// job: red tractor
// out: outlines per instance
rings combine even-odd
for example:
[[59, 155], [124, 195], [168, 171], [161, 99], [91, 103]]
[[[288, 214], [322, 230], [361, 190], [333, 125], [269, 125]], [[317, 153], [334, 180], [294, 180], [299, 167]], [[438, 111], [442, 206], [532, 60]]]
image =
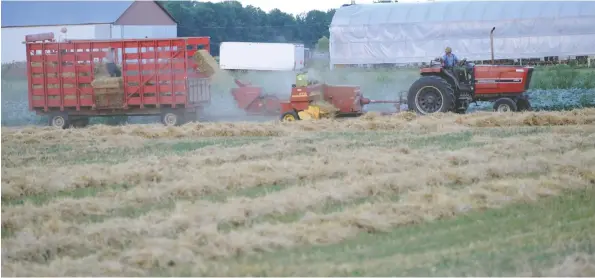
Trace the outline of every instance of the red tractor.
[[477, 65], [467, 62], [465, 58], [460, 62], [458, 67], [446, 68], [440, 63], [431, 62], [429, 67], [421, 68], [421, 77], [410, 86], [407, 99], [409, 109], [421, 114], [430, 114], [440, 112], [448, 112], [465, 113], [471, 103], [478, 101], [494, 101], [493, 109], [500, 112], [513, 111], [526, 111], [532, 109], [528, 98], [524, 93], [528, 89], [534, 69], [530, 67], [498, 65], [494, 65], [493, 38], [494, 27], [490, 33], [492, 57], [492, 65]]

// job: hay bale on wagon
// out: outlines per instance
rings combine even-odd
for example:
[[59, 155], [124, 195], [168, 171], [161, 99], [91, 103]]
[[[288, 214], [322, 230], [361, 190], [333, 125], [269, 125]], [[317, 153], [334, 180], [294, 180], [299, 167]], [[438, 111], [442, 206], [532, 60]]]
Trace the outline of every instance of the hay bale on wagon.
[[95, 100], [96, 107], [101, 108], [121, 108], [124, 103], [124, 85], [122, 77], [100, 77], [94, 79], [91, 84], [93, 88], [95, 95]]
[[[44, 64], [45, 63], [39, 62], [31, 62], [31, 66], [34, 67], [42, 67]], [[56, 67], [58, 66], [58, 62], [45, 62], [46, 67], [47, 66], [52, 67]]]
[[121, 77], [98, 77], [100, 78], [96, 78], [92, 81], [91, 85], [94, 89], [105, 88], [116, 88], [120, 89], [124, 87], [123, 84], [123, 78]]

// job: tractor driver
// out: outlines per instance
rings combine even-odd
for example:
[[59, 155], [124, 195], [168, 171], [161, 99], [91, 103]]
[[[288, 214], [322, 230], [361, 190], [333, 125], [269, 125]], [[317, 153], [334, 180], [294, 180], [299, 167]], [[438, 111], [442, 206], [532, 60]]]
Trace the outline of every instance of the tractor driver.
[[[456, 55], [452, 53], [452, 49], [450, 47], [446, 47], [444, 56], [442, 57], [443, 63], [443, 67], [447, 70], [451, 71], [455, 76], [459, 76], [460, 72], [461, 72], [461, 68], [457, 68], [457, 66], [459, 66], [460, 61]], [[464, 73], [459, 77], [469, 80], [470, 76], [468, 76], [471, 71], [472, 73], [472, 68], [468, 67], [464, 68], [466, 69], [463, 69]], [[465, 80], [460, 80], [463, 81]]]
[[443, 65], [445, 68], [449, 68], [451, 69], [457, 65], [458, 65], [459, 61], [459, 60], [456, 55], [452, 53], [452, 49], [450, 47], [446, 47], [445, 50], [445, 55], [442, 57], [443, 61]]

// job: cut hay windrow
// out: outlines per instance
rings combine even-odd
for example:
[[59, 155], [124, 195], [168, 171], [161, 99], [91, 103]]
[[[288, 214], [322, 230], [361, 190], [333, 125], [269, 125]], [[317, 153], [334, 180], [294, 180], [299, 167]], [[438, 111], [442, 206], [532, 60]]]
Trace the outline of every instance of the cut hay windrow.
[[[495, 245], [532, 239], [528, 229], [538, 230], [544, 222], [525, 227], [522, 219], [531, 219], [541, 211], [534, 208], [519, 220], [516, 214], [505, 213], [496, 224], [505, 226], [510, 220], [520, 225], [516, 234], [491, 240], [484, 236], [456, 245], [404, 254], [403, 260], [390, 257], [366, 260], [360, 265], [340, 258], [330, 263], [326, 260], [314, 261], [309, 269], [290, 256], [319, 249], [321, 245], [334, 244], [354, 258], [372, 252], [371, 245], [356, 243], [363, 233], [402, 232], [397, 228], [521, 203], [532, 204], [546, 197], [581, 191], [595, 184], [595, 126], [591, 121], [595, 108], [567, 112], [533, 112], [509, 114], [481, 113], [466, 115], [441, 114], [426, 116], [407, 113], [384, 117], [371, 113], [357, 119], [258, 123], [191, 123], [183, 126], [135, 125], [112, 127], [97, 125], [82, 129], [60, 130], [42, 127], [2, 128], [2, 183], [3, 275], [132, 275], [136, 276], [177, 275], [283, 275], [287, 274], [336, 275], [339, 268], [368, 274], [376, 267], [400, 262], [406, 270], [440, 264], [444, 258], [463, 252], [502, 251]], [[554, 242], [585, 234], [595, 221], [588, 208], [579, 208], [580, 214], [569, 211], [554, 217], [569, 216], [572, 220], [559, 225], [572, 232], [553, 238]], [[582, 257], [582, 261], [573, 267], [566, 261], [550, 273], [565, 274], [588, 273], [590, 262]], [[273, 266], [260, 263], [258, 258], [287, 253], [289, 264]], [[403, 229], [421, 229], [419, 233], [405, 234], [419, 239], [438, 234], [420, 226]], [[470, 226], [445, 226], [445, 236]], [[559, 229], [552, 229], [540, 237], [549, 239]], [[323, 249], [321, 256], [334, 256]], [[473, 221], [473, 230], [483, 221]]]
[[[156, 181], [171, 184], [158, 191], [171, 191], [168, 195], [176, 191], [194, 196], [200, 192], [206, 193], [249, 186], [247, 178], [260, 180], [260, 184], [273, 184], [285, 181], [289, 182], [296, 179], [309, 180], [316, 177], [315, 173], [320, 172], [321, 176], [336, 176], [351, 172], [357, 174], [363, 169], [360, 163], [364, 163], [369, 159], [365, 154], [374, 149], [378, 153], [386, 152], [390, 156], [383, 159], [387, 161], [394, 160], [389, 157], [414, 153], [413, 151], [394, 143], [386, 143], [395, 149], [377, 148], [363, 145], [348, 152], [336, 152], [348, 149], [352, 143], [348, 140], [339, 139], [335, 140], [313, 141], [309, 144], [297, 143], [299, 139], [286, 142], [280, 141], [272, 144], [268, 142], [228, 149], [222, 153], [216, 151], [216, 147], [203, 149], [184, 157], [175, 156], [138, 158], [122, 163], [111, 165], [100, 164], [84, 165], [72, 165], [48, 168], [42, 167], [2, 168], [2, 196], [6, 199], [35, 194], [49, 193], [87, 187], [103, 187], [124, 182], [130, 185], [152, 184]], [[594, 137], [572, 136], [565, 134], [555, 134], [546, 137], [524, 137], [527, 141], [523, 144], [519, 144], [516, 139], [505, 138], [493, 141], [484, 147], [487, 151], [503, 155], [530, 155], [534, 152], [541, 152], [545, 146], [553, 146], [557, 151], [561, 147], [557, 142], [563, 140], [572, 147], [588, 147]], [[288, 170], [285, 164], [277, 164], [254, 173], [254, 167], [259, 167], [262, 161], [266, 166], [271, 156], [281, 160], [294, 159], [295, 155], [312, 152], [323, 153], [331, 152], [323, 157], [319, 164], [313, 163], [319, 159], [302, 160], [308, 163], [296, 163]], [[193, 188], [182, 189], [186, 183], [190, 183], [196, 174], [210, 178], [196, 183]], [[368, 170], [370, 174], [384, 172], [385, 168], [391, 171], [397, 171], [391, 165], [398, 167], [402, 166], [390, 164]], [[243, 174], [244, 171], [234, 171], [228, 167], [238, 167], [245, 165], [246, 173], [233, 184], [233, 176], [227, 173]], [[339, 168], [333, 166], [344, 161], [352, 161], [352, 163]], [[218, 180], [218, 176], [227, 177], [228, 181]], [[204, 172], [194, 170], [197, 168], [204, 168]], [[412, 164], [422, 163], [419, 161]]]
[[518, 275], [521, 276], [539, 276], [562, 277], [595, 277], [595, 254], [589, 254], [582, 252], [573, 254], [567, 256], [557, 265], [548, 270], [541, 273], [532, 273], [532, 275]]
[[[114, 244], [124, 244], [123, 240], [133, 233], [146, 233], [150, 237], [142, 238], [134, 237], [132, 246], [119, 256], [113, 257], [114, 261], [124, 261], [130, 267], [143, 269], [147, 271], [171, 260], [176, 264], [184, 264], [189, 255], [192, 261], [204, 261], [209, 258], [232, 257], [238, 255], [308, 244], [325, 244], [336, 243], [355, 236], [361, 232], [382, 232], [394, 226], [407, 225], [463, 214], [469, 211], [489, 207], [498, 207], [515, 202], [532, 202], [541, 197], [555, 195], [568, 188], [561, 184], [571, 185], [575, 188], [585, 188], [589, 183], [568, 177], [552, 174], [539, 178], [529, 178], [521, 181], [532, 195], [513, 189], [515, 181], [511, 180], [478, 183], [471, 189], [447, 190], [443, 188], [426, 188], [410, 192], [398, 202], [368, 203], [327, 215], [309, 214], [297, 222], [273, 224], [266, 223], [257, 225], [248, 229], [235, 231], [225, 234], [218, 233], [216, 225], [189, 227], [173, 240], [150, 231], [152, 218], [145, 218], [146, 224], [142, 230], [131, 223], [123, 230], [116, 234], [105, 229], [86, 228], [87, 238], [96, 240], [90, 241], [76, 237], [67, 242], [51, 236], [53, 245], [62, 249], [72, 245], [71, 252], [87, 250], [101, 250], [105, 253], [110, 253], [109, 247], [101, 244], [103, 238]], [[157, 238], [165, 246], [188, 246], [184, 259], [161, 252], [162, 248], [153, 249], [143, 256], [140, 251], [155, 245]], [[43, 258], [31, 252], [11, 244], [11, 258], [30, 255], [29, 260], [42, 262]], [[66, 223], [54, 222], [57, 228], [55, 232], [71, 230]], [[180, 218], [176, 216], [170, 219], [186, 227], [187, 216]], [[32, 241], [27, 248], [45, 248]], [[46, 268], [43, 273], [51, 272]], [[182, 227], [171, 227], [175, 230]]]
[[[367, 203], [330, 214], [319, 214], [311, 213], [294, 223], [265, 223], [253, 226], [249, 229], [233, 231], [208, 241], [207, 245], [201, 248], [200, 255], [212, 255], [223, 257], [230, 257], [262, 250], [297, 247], [297, 245], [316, 245], [337, 243], [353, 237], [362, 232], [369, 233], [385, 232], [392, 228], [399, 226], [417, 224], [438, 219], [449, 218], [475, 210], [482, 210], [488, 208], [498, 208], [516, 202], [533, 202], [541, 198], [560, 194], [566, 189], [564, 184], [577, 189], [586, 188], [590, 183], [571, 177], [552, 174], [539, 178], [515, 179], [526, 186], [526, 192], [516, 190], [512, 179], [481, 182], [460, 190], [441, 187], [429, 187], [411, 191], [404, 195], [399, 202], [391, 201], [376, 203]], [[179, 238], [192, 242], [192, 237], [194, 230]]]
[[[69, 241], [86, 250], [93, 250], [101, 247], [102, 242], [112, 242], [116, 243], [122, 240], [126, 240], [130, 243], [130, 239], [125, 239], [134, 234], [147, 232], [152, 236], [168, 236], [173, 230], [178, 230], [183, 226], [188, 228], [187, 232], [196, 236], [194, 228], [206, 229], [211, 224], [219, 223], [223, 220], [234, 221], [243, 225], [247, 224], [246, 217], [262, 215], [268, 213], [290, 213], [295, 209], [309, 208], [314, 203], [320, 203], [320, 199], [345, 201], [364, 194], [371, 194], [380, 196], [394, 190], [405, 193], [409, 190], [425, 190], [446, 185], [450, 182], [455, 182], [465, 184], [469, 182], [470, 186], [480, 180], [487, 184], [491, 184], [493, 178], [497, 184], [497, 179], [547, 170], [553, 175], [560, 175], [566, 180], [556, 181], [546, 186], [580, 186], [577, 182], [581, 178], [573, 178], [574, 174], [589, 170], [588, 165], [594, 163], [595, 155], [592, 151], [579, 153], [575, 151], [569, 151], [561, 155], [548, 150], [549, 154], [559, 157], [553, 165], [547, 164], [553, 162], [551, 158], [535, 155], [534, 158], [535, 166], [526, 159], [519, 159], [517, 163], [513, 163], [508, 159], [508, 168], [502, 169], [501, 162], [488, 157], [481, 158], [494, 166], [489, 169], [471, 161], [466, 167], [470, 169], [461, 169], [452, 174], [444, 176], [448, 169], [443, 169], [434, 176], [428, 176], [425, 181], [419, 179], [425, 172], [420, 168], [418, 173], [405, 170], [401, 173], [385, 174], [385, 178], [365, 175], [364, 179], [355, 179], [352, 185], [341, 183], [345, 188], [337, 190], [336, 184], [328, 184], [327, 188], [321, 184], [313, 189], [308, 187], [302, 188], [296, 187], [295, 192], [277, 193], [252, 200], [237, 199], [235, 204], [230, 200], [219, 207], [202, 203], [195, 204], [180, 202], [174, 216], [169, 212], [156, 211], [136, 219], [110, 219], [102, 223], [79, 225], [70, 224], [56, 217], [48, 215], [47, 224], [59, 225], [60, 229], [54, 230], [55, 236], [62, 236], [66, 233], [81, 233], [83, 228], [94, 241], [89, 241], [81, 238], [78, 242]], [[216, 244], [220, 248], [216, 250], [213, 246], [198, 247], [200, 255], [208, 257], [232, 256], [238, 252], [249, 252], [257, 250], [266, 250], [272, 246], [266, 247], [273, 241], [278, 243], [282, 240], [290, 240], [287, 246], [302, 244], [304, 239], [311, 244], [325, 242], [321, 239], [313, 239], [324, 229], [320, 226], [320, 230], [312, 230], [308, 237], [314, 236], [312, 241], [296, 234], [294, 239], [288, 238], [276, 238], [282, 234], [266, 234], [269, 241], [258, 240], [260, 245], [236, 245], [241, 242], [233, 241], [226, 245]], [[28, 249], [33, 247], [32, 242], [20, 248], [14, 245], [16, 238], [6, 241], [8, 246], [12, 246], [13, 258], [32, 255]], [[260, 227], [269, 227], [269, 224], [262, 223], [247, 230], [241, 230], [227, 234], [213, 234], [212, 236], [222, 237], [221, 240], [232, 238], [236, 235], [256, 231], [261, 231]], [[39, 221], [35, 221], [28, 228], [29, 232], [46, 238], [53, 237], [50, 231], [39, 225]], [[555, 188], [548, 187], [541, 191], [534, 191], [530, 188], [526, 188], [525, 197], [537, 192], [536, 196], [556, 193]], [[508, 184], [508, 188], [516, 187], [516, 183], [502, 182], [502, 186]], [[158, 226], [150, 225], [146, 221], [157, 221], [162, 223]], [[59, 240], [46, 241], [42, 244], [58, 244]], [[347, 226], [357, 232], [363, 228], [357, 226]], [[518, 194], [505, 190], [500, 190], [501, 194]], [[291, 224], [278, 224], [276, 230]], [[310, 197], [297, 199], [290, 196], [309, 196]], [[478, 168], [483, 170], [474, 172], [469, 170]], [[451, 171], [459, 168], [451, 166]], [[327, 238], [327, 240], [338, 240], [342, 238], [332, 239]], [[348, 194], [349, 189], [356, 190]], [[201, 234], [202, 238], [210, 234]], [[507, 198], [500, 200], [510, 202]], [[430, 199], [424, 202], [432, 203]], [[48, 248], [39, 245], [38, 248]], [[451, 198], [458, 195], [454, 193]], [[310, 190], [314, 190], [310, 193], [306, 193]], [[301, 227], [297, 231], [303, 231]], [[209, 230], [201, 230], [205, 233]], [[349, 195], [353, 196], [345, 199]], [[225, 206], [230, 206], [226, 210]]]
[[91, 126], [84, 129], [57, 130], [50, 127], [42, 127], [28, 128], [29, 132], [23, 133], [18, 129], [11, 129], [2, 127], [2, 141], [9, 140], [28, 140], [28, 137], [47, 137], [64, 139], [69, 138], [75, 139], [83, 137], [125, 135], [152, 139], [157, 138], [179, 138], [235, 136], [281, 136], [299, 134], [304, 132], [335, 131], [392, 130], [401, 130], [409, 132], [417, 132], [456, 131], [469, 129], [471, 127], [511, 127], [534, 126], [587, 125], [595, 124], [595, 107], [563, 112], [533, 112], [502, 114], [494, 113], [476, 113], [462, 116], [450, 113], [425, 116], [418, 116], [411, 112], [400, 113], [393, 116], [379, 116], [375, 113], [371, 113], [359, 118], [342, 120], [324, 119], [317, 121], [299, 121], [287, 123], [281, 123], [274, 121], [261, 123], [251, 122], [217, 123], [189, 123], [179, 127], [165, 127], [161, 125], [132, 125], [115, 127], [102, 125]]
[[595, 123], [595, 108], [587, 108], [583, 109], [578, 109], [570, 111], [556, 112], [546, 111], [534, 112], [499, 114], [486, 112], [482, 112], [461, 116], [456, 121], [456, 123], [474, 127], [497, 127], [520, 126], [548, 126], [571, 125], [589, 125]]

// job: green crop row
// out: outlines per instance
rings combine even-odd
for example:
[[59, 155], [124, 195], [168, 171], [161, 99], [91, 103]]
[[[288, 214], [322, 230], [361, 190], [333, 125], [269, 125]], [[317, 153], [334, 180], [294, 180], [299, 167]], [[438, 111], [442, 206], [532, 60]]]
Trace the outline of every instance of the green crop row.
[[[530, 86], [530, 88], [547, 90], [552, 89], [561, 89], [582, 88], [586, 89], [595, 88], [595, 68], [588, 68], [584, 67], [580, 68], [567, 65], [548, 66], [536, 67]], [[337, 69], [328, 74], [332, 76], [336, 76], [339, 81], [348, 81], [357, 76], [357, 80], [363, 78], [370, 82], [390, 84], [404, 79], [413, 82], [418, 76], [418, 69], [414, 68], [404, 68], [402, 69]]]
[[555, 89], [562, 89], [581, 88], [588, 89], [595, 88], [595, 69], [591, 68], [574, 68], [568, 65], [555, 65], [557, 66], [537, 67], [531, 83], [531, 88], [536, 89], [548, 90]]

